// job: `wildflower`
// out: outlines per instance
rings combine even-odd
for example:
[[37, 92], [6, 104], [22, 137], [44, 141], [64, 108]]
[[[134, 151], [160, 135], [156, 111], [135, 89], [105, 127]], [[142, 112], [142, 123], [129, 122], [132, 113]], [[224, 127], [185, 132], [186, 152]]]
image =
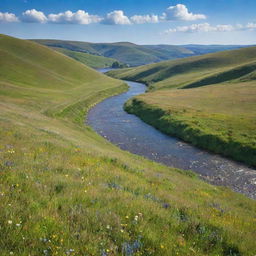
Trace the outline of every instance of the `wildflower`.
[[119, 231], [122, 233], [125, 231], [122, 229]]
[[8, 220], [8, 224], [11, 225], [13, 223], [12, 220]]
[[109, 229], [111, 228], [110, 225], [107, 225], [106, 228]]
[[84, 190], [85, 193], [87, 193], [87, 190]]
[[68, 177], [70, 175], [66, 174], [65, 177]]
[[128, 216], [124, 217], [127, 219], [130, 217]]
[[22, 225], [19, 223], [17, 223], [16, 226], [19, 227]]
[[11, 251], [10, 254], [11, 255], [15, 254]]
[[160, 247], [162, 249], [164, 249], [164, 245], [161, 244]]
[[138, 217], [137, 214], [134, 218], [135, 221], [138, 221]]

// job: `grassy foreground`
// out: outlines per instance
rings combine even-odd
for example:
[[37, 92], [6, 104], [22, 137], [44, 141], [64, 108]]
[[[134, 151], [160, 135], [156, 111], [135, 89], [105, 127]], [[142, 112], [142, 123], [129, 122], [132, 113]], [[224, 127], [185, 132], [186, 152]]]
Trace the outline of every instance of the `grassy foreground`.
[[145, 82], [150, 85], [149, 92], [144, 95], [139, 96], [127, 103], [125, 107], [128, 112], [136, 114], [146, 122], [154, 126], [167, 134], [176, 136], [199, 147], [224, 155], [251, 165], [256, 166], [256, 124], [255, 120], [256, 110], [256, 87], [255, 83], [256, 71], [256, 47], [251, 47], [238, 50], [212, 54], [170, 62], [165, 62], [155, 65], [140, 67], [136, 69], [129, 69], [108, 72], [111, 75], [122, 78]]
[[[104, 97], [127, 88], [119, 81], [108, 78], [58, 53], [33, 43], [4, 36], [0, 36], [0, 55], [5, 54], [5, 60], [1, 58], [0, 117], [0, 227], [0, 255], [115, 255], [255, 255], [255, 217], [256, 205], [254, 201], [224, 188], [212, 186], [200, 180], [191, 173], [166, 167], [120, 150], [96, 134], [88, 127], [83, 125], [83, 115], [88, 107]], [[10, 73], [2, 72], [8, 60]], [[27, 70], [22, 70], [25, 77], [19, 76], [21, 68], [26, 68], [25, 64], [29, 65]], [[56, 61], [63, 68], [49, 66]], [[33, 71], [38, 76], [32, 77]], [[44, 71], [40, 78], [40, 70]], [[76, 68], [73, 72], [71, 66]], [[50, 76], [51, 82], [47, 83]], [[70, 68], [68, 74], [66, 68]]]

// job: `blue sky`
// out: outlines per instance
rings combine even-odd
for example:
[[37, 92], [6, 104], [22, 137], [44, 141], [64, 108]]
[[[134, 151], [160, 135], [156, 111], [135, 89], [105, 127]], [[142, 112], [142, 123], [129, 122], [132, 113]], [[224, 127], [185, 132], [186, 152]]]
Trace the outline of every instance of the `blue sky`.
[[178, 1], [174, 0], [40, 0], [0, 0], [0, 33], [8, 34], [14, 36], [22, 38], [45, 38], [75, 40], [98, 42], [130, 41], [135, 43], [144, 44], [188, 44], [192, 43], [201, 44], [256, 44], [256, 0], [182, 0]]

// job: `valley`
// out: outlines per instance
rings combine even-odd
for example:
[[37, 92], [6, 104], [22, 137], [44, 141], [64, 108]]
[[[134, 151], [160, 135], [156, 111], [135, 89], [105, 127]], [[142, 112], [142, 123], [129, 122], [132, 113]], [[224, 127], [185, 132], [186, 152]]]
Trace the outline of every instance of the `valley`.
[[255, 254], [255, 201], [226, 187], [212, 185], [205, 182], [192, 172], [166, 166], [120, 149], [99, 135], [89, 126], [84, 124], [88, 111], [98, 103], [109, 97], [128, 91], [128, 86], [123, 81], [106, 76], [71, 58], [37, 43], [0, 34], [0, 172], [1, 176], [0, 193], [0, 221], [1, 225], [0, 240], [0, 255], [14, 255], [128, 255], [131, 251], [135, 255], [225, 255], [246, 255], [250, 256]]

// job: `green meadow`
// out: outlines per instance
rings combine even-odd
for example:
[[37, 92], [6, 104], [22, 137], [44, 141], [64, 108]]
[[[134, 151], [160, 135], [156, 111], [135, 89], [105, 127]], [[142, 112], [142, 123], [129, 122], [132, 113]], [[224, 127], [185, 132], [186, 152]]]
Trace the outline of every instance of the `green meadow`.
[[256, 112], [256, 87], [255, 83], [256, 65], [256, 47], [250, 47], [237, 50], [228, 51], [196, 57], [150, 65], [140, 67], [114, 71], [109, 71], [109, 75], [119, 78], [144, 82], [149, 86], [148, 93], [137, 97], [127, 103], [125, 107], [128, 112], [136, 114], [146, 122], [154, 126], [165, 133], [176, 136], [199, 147], [224, 155], [251, 165], [256, 166], [256, 134], [255, 130], [256, 126], [255, 118]]
[[228, 256], [255, 255], [256, 205], [254, 201], [223, 187], [215, 187], [204, 182], [191, 172], [169, 168], [121, 150], [98, 135], [84, 123], [85, 115], [89, 108], [104, 98], [127, 90], [127, 86], [121, 81], [110, 78], [97, 72], [81, 63], [48, 48], [29, 41], [17, 39], [0, 34], [0, 180], [0, 256], [19, 255], [25, 256], [52, 255], [70, 255], [74, 256], [89, 255], [197, 255], [223, 255]]

